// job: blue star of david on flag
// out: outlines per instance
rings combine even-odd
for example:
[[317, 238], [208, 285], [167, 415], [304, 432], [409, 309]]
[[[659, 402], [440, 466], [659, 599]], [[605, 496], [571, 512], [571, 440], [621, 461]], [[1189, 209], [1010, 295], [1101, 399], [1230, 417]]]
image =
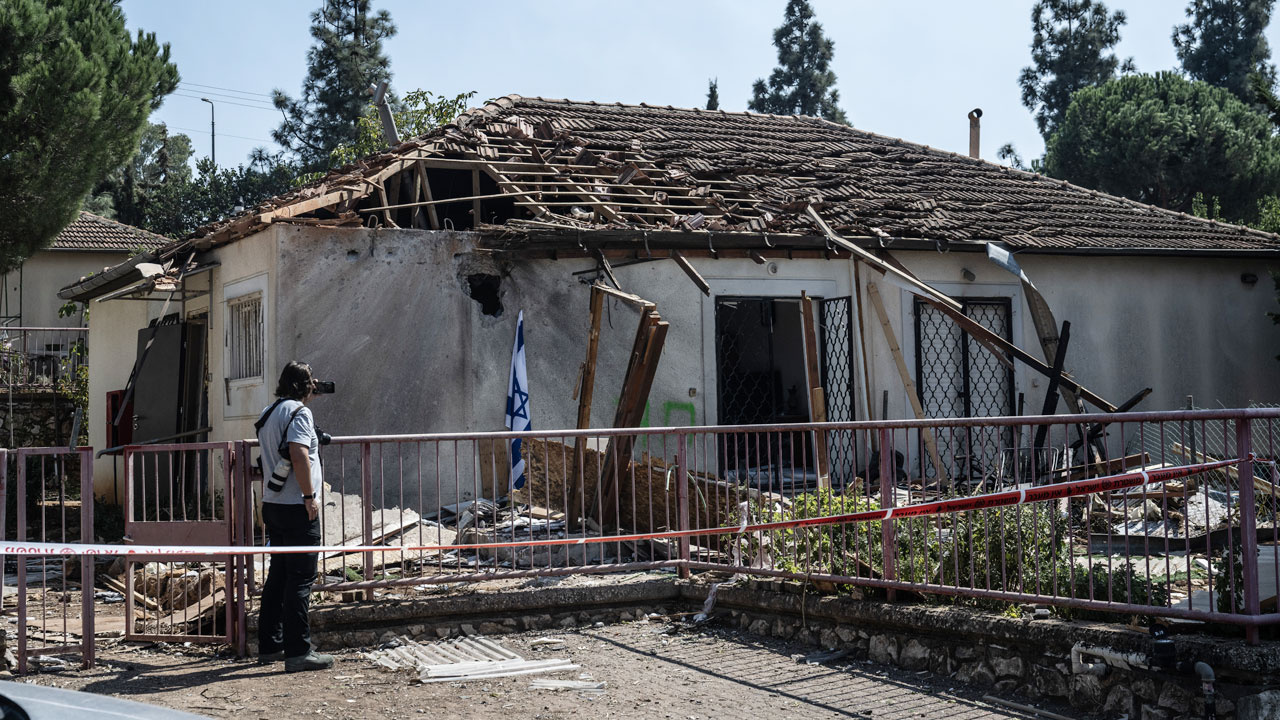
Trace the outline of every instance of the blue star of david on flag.
[[[509, 430], [524, 431], [532, 429], [529, 401], [528, 385], [523, 328], [523, 311], [519, 311], [512, 356], [506, 405], [505, 425]], [[522, 456], [520, 438], [513, 438], [510, 442], [510, 488], [514, 490], [522, 488], [525, 483], [525, 462]]]

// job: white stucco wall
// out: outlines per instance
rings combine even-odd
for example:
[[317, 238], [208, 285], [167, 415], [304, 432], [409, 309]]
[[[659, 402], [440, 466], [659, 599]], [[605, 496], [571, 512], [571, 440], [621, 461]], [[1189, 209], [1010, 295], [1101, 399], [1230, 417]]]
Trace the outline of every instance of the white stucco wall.
[[[473, 237], [466, 233], [279, 226], [210, 253], [221, 265], [210, 275], [212, 295], [188, 305], [188, 314], [207, 308], [210, 323], [209, 412], [213, 440], [249, 438], [256, 413], [269, 402], [280, 367], [291, 358], [310, 362], [320, 377], [338, 382], [338, 395], [316, 399], [313, 406], [319, 425], [336, 436], [501, 430], [516, 313], [523, 308], [534, 428], [568, 428], [575, 424], [574, 388], [587, 343], [589, 290], [576, 271], [594, 268], [593, 259], [523, 261], [503, 269], [501, 317], [486, 316], [467, 292], [466, 274], [497, 272], [488, 254], [473, 252]], [[1252, 260], [1041, 255], [1019, 258], [1061, 320], [1074, 324], [1067, 367], [1082, 384], [1118, 404], [1148, 384], [1155, 392], [1140, 409], [1179, 408], [1190, 393], [1202, 407], [1280, 401], [1275, 356], [1280, 353], [1280, 334], [1265, 313], [1276, 306], [1265, 263]], [[717, 423], [714, 298], [705, 297], [673, 262], [664, 260], [615, 268], [623, 288], [654, 302], [671, 328], [649, 400], [648, 426]], [[716, 295], [837, 297], [853, 293], [853, 265], [846, 260], [775, 260], [762, 266], [747, 259], [692, 259]], [[1041, 354], [1018, 281], [976, 252], [895, 251], [896, 256], [923, 279], [956, 296], [1011, 297], [1014, 342], [1037, 355]], [[874, 416], [878, 417], [881, 390], [890, 392], [889, 418], [911, 417], [906, 395], [865, 292], [868, 282], [877, 282], [909, 368], [916, 368], [910, 294], [862, 268], [863, 317]], [[103, 391], [122, 387], [132, 365], [137, 330], [145, 321], [144, 304], [113, 301], [95, 305], [91, 325], [91, 416], [100, 418]], [[233, 385], [229, 403], [224, 383], [227, 287], [252, 281], [265, 288], [267, 353], [262, 381]], [[591, 424], [610, 426], [638, 315], [625, 304], [611, 299], [605, 308]], [[1021, 365], [1015, 373], [1015, 391], [1025, 393], [1027, 413], [1039, 412], [1046, 381]], [[856, 416], [868, 416], [860, 366]], [[328, 455], [328, 462], [358, 464], [349, 453]], [[1260, 276], [1252, 288], [1239, 281], [1243, 271]], [[99, 489], [110, 482], [110, 464], [98, 473]], [[95, 447], [103, 431], [93, 424]]]
[[[1154, 389], [1137, 410], [1181, 409], [1190, 394], [1198, 407], [1239, 407], [1254, 403], [1280, 403], [1280, 331], [1266, 314], [1278, 308], [1268, 271], [1280, 268], [1280, 263], [1250, 259], [1037, 255], [1022, 254], [1018, 261], [1051, 307], [1059, 324], [1065, 320], [1073, 324], [1065, 367], [1079, 383], [1118, 405], [1145, 387]], [[956, 297], [1012, 297], [1014, 342], [1036, 356], [1043, 357], [1020, 284], [1015, 277], [994, 265], [981, 253], [957, 252], [898, 251], [893, 254], [921, 278]], [[890, 389], [890, 416], [911, 417], [911, 411], [869, 304], [864, 309], [868, 345], [874, 352], [873, 387]], [[910, 369], [915, 370], [915, 353], [910, 292], [878, 280]], [[1040, 412], [1047, 383], [1038, 373], [1019, 363], [1015, 371], [1016, 392], [1025, 393], [1027, 414]], [[1240, 281], [1246, 272], [1260, 278], [1251, 286]], [[963, 277], [964, 268], [976, 275], [972, 282]], [[877, 278], [863, 269], [863, 283]]]
[[[89, 403], [87, 418], [90, 445], [97, 451], [107, 447], [107, 412], [105, 397], [107, 392], [126, 388], [136, 355], [137, 333], [158, 311], [160, 307], [151, 308], [152, 303], [121, 301], [91, 302], [89, 330]], [[123, 501], [124, 485], [124, 469], [120, 458], [116, 456], [105, 456], [94, 460], [94, 493], [100, 497], [118, 502]], [[132, 423], [132, 418], [123, 418], [122, 423]]]
[[79, 314], [64, 318], [58, 318], [58, 310], [66, 302], [57, 297], [57, 291], [91, 273], [98, 273], [127, 259], [126, 253], [58, 251], [45, 250], [34, 254], [24, 262], [21, 273], [14, 271], [5, 276], [5, 292], [10, 311], [16, 313], [21, 292], [22, 324], [29, 327], [79, 327], [83, 321]]

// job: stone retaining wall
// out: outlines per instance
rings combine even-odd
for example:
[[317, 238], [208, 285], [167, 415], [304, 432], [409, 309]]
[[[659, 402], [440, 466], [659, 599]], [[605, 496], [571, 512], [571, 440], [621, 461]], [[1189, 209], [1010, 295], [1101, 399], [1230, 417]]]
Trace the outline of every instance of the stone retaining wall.
[[[1071, 648], [1078, 643], [1146, 658], [1151, 646], [1147, 632], [1119, 625], [1050, 619], [1019, 619], [964, 607], [868, 601], [852, 595], [820, 596], [793, 582], [741, 581], [718, 589], [715, 613], [731, 624], [755, 634], [776, 636], [829, 649], [850, 649], [853, 657], [918, 671], [923, 669], [1007, 698], [1064, 700], [1081, 711], [1130, 720], [1168, 720], [1204, 717], [1204, 703], [1196, 676], [1109, 667], [1103, 676], [1072, 673]], [[407, 601], [383, 601], [320, 607], [312, 615], [314, 636], [320, 648], [367, 647], [403, 633], [424, 641], [474, 632], [493, 635], [530, 630], [550, 630], [634, 620], [645, 614], [696, 609], [705, 599], [709, 585], [695, 581], [676, 582], [664, 579], [583, 587], [536, 587]], [[1174, 635], [1178, 659], [1205, 662], [1215, 669], [1218, 718], [1248, 720], [1280, 716], [1280, 642], [1248, 647], [1242, 640], [1200, 635]]]

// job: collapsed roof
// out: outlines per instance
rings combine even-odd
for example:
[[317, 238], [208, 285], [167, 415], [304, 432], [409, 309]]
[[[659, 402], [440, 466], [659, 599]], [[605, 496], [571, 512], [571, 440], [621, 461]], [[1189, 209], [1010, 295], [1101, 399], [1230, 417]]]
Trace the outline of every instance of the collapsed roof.
[[[1081, 188], [1067, 183], [814, 118], [528, 98], [511, 95], [464, 113], [453, 124], [337, 171], [297, 192], [277, 197], [248, 214], [200, 229], [195, 236], [205, 246], [230, 241], [274, 221], [307, 217], [314, 222], [502, 230], [511, 241], [538, 236], [538, 230], [601, 230], [690, 231], [819, 235], [802, 211], [812, 204], [834, 230], [848, 236], [885, 239], [921, 239], [939, 243], [999, 241], [1014, 249], [1129, 251], [1280, 251], [1280, 237], [1242, 227], [1209, 221]], [[478, 206], [483, 219], [472, 221]]]
[[[812, 210], [837, 234], [864, 245], [982, 246], [996, 241], [1015, 251], [1067, 253], [1272, 255], [1280, 252], [1280, 237], [1245, 227], [1215, 222], [1096, 192], [1060, 181], [815, 118], [531, 98], [512, 95], [496, 99], [423, 136], [361, 160], [237, 216], [202, 227], [185, 240], [163, 248], [147, 260], [167, 261], [238, 240], [277, 222], [478, 231], [484, 247], [509, 254], [562, 256], [617, 251], [679, 250], [719, 257], [723, 251], [759, 259], [764, 255], [847, 257], [815, 220]], [[120, 266], [117, 276], [97, 278], [97, 288], [69, 286], [59, 296], [78, 299], [125, 281], [130, 269]]]

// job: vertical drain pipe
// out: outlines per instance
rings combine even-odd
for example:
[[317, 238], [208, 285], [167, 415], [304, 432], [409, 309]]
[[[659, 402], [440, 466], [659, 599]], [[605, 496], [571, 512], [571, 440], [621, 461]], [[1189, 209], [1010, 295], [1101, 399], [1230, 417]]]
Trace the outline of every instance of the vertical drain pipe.
[[969, 156], [975, 159], [980, 159], [980, 119], [983, 115], [981, 108], [976, 108], [968, 113], [969, 123]]

